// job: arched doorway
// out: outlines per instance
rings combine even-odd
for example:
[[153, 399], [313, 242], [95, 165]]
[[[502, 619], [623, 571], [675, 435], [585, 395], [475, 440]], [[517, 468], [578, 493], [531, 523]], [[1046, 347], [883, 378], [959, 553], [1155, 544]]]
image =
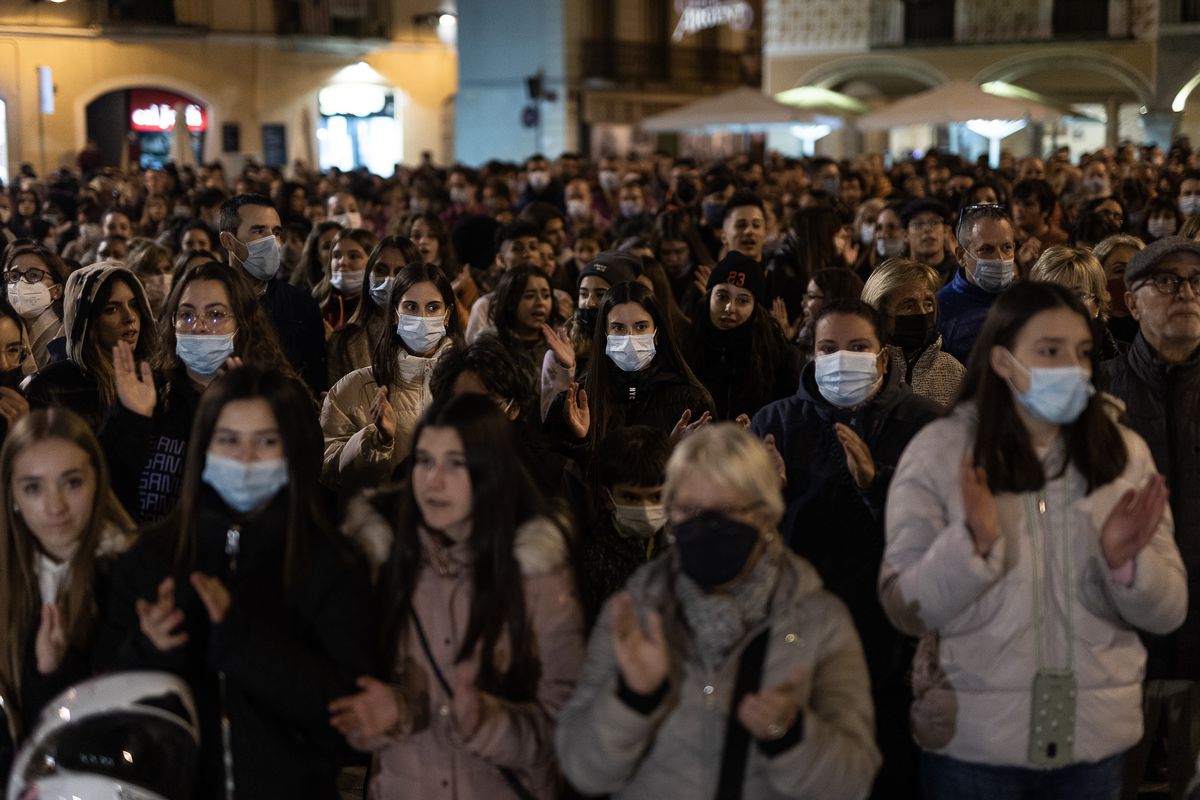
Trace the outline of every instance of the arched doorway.
[[[204, 141], [208, 129], [209, 113], [204, 103], [188, 95], [157, 87], [129, 87], [106, 92], [88, 103], [85, 110], [87, 138], [95, 141], [106, 165], [119, 166], [126, 157], [130, 166], [136, 163], [144, 168], [160, 167], [168, 161], [197, 163], [202, 160]], [[181, 111], [186, 125], [186, 140], [173, 142], [173, 137], [183, 133], [175, 127]]]

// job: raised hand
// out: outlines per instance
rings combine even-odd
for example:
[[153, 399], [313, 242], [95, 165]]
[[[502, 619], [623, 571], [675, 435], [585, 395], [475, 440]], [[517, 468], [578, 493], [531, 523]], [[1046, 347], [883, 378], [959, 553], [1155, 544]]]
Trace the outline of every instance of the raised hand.
[[399, 709], [394, 691], [389, 685], [369, 676], [361, 676], [356, 683], [362, 692], [333, 700], [328, 707], [331, 714], [331, 725], [353, 744], [360, 743], [366, 739], [382, 736], [395, 727], [399, 721]]
[[189, 635], [185, 632], [173, 633], [184, 621], [184, 613], [175, 607], [175, 586], [172, 578], [165, 578], [158, 588], [156, 602], [152, 603], [139, 598], [135, 603], [135, 610], [139, 619], [140, 630], [160, 652], [165, 652], [185, 644]]
[[0, 417], [6, 419], [10, 427], [29, 413], [30, 407], [24, 396], [14, 389], [6, 387], [0, 387]]
[[35, 659], [38, 672], [43, 675], [51, 674], [60, 667], [68, 647], [67, 636], [63, 626], [60, 607], [54, 603], [43, 603], [40, 624], [35, 641]]
[[694, 284], [701, 296], [707, 296], [707, 284], [712, 272], [713, 267], [702, 265], [696, 266], [694, 277]]
[[455, 719], [459, 731], [465, 738], [470, 738], [477, 730], [482, 719], [482, 696], [476, 684], [479, 668], [477, 657], [456, 664], [454, 671], [454, 697], [452, 702]]
[[641, 623], [635, 610], [632, 595], [626, 590], [613, 597], [611, 636], [614, 655], [624, 683], [634, 692], [645, 695], [653, 694], [660, 689], [667, 677], [669, 669], [669, 654], [663, 631], [661, 615], [654, 610], [646, 613], [645, 628]]
[[1101, 548], [1107, 564], [1112, 569], [1120, 568], [1134, 558], [1152, 539], [1165, 509], [1169, 493], [1163, 475], [1156, 474], [1140, 489], [1125, 492], [1110, 512], [1103, 525], [1100, 538]]
[[835, 433], [839, 442], [842, 446], [848, 468], [856, 486], [861, 490], [865, 490], [875, 480], [876, 470], [872, 455], [866, 443], [847, 425], [840, 423], [835, 423]]
[[786, 488], [787, 480], [787, 471], [786, 462], [777, 447], [775, 438], [773, 434], [767, 434], [762, 441], [768, 450], [768, 454], [779, 475], [782, 485]]
[[1043, 249], [1041, 242], [1035, 237], [1030, 237], [1021, 246], [1018, 251], [1017, 260], [1025, 273], [1033, 266]]
[[799, 319], [794, 323], [790, 320], [786, 304], [782, 298], [776, 298], [771, 305], [770, 316], [778, 323], [784, 334], [786, 339], [790, 342], [796, 338], [799, 328]]
[[795, 724], [801, 707], [799, 696], [799, 690], [804, 674], [802, 670], [796, 670], [783, 682], [775, 686], [756, 693], [749, 693], [744, 696], [737, 709], [737, 716], [740, 723], [756, 740], [767, 742], [779, 739]]
[[543, 322], [542, 330], [546, 343], [553, 352], [558, 365], [565, 370], [572, 370], [576, 365], [576, 358], [573, 346], [564, 332], [558, 331]]
[[974, 466], [972, 455], [968, 452], [963, 458], [960, 477], [966, 521], [978, 554], [986, 557], [1000, 535], [999, 517], [995, 499], [988, 486], [986, 472], [981, 468]]
[[215, 624], [221, 623], [226, 615], [231, 603], [231, 596], [226, 588], [219, 578], [208, 576], [198, 572], [193, 572], [190, 577], [190, 581], [208, 612], [211, 621]]
[[668, 439], [673, 447], [688, 435], [709, 424], [713, 418], [710, 412], [705, 411], [695, 422], [691, 422], [692, 413], [690, 409], [685, 409], [673, 429]]
[[121, 340], [114, 345], [112, 354], [115, 388], [118, 401], [128, 410], [141, 416], [151, 417], [157, 402], [157, 392], [149, 364], [144, 361], [139, 365], [135, 364], [133, 351], [128, 342]]
[[397, 419], [395, 411], [388, 400], [388, 388], [380, 386], [375, 394], [370, 409], [372, 420], [384, 442], [391, 442], [394, 438], [396, 430]]
[[582, 389], [577, 382], [571, 382], [567, 388], [564, 406], [564, 416], [569, 429], [576, 438], [585, 438], [590, 428], [590, 412], [586, 390]]

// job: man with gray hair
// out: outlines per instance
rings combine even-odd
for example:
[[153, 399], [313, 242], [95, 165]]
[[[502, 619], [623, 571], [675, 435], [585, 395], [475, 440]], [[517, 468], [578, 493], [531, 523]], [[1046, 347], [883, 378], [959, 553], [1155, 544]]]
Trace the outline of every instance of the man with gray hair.
[[1002, 206], [988, 204], [968, 206], [962, 209], [956, 231], [957, 242], [956, 257], [961, 266], [937, 295], [943, 350], [963, 364], [967, 364], [975, 341], [995, 300], [1014, 280], [1016, 248], [1013, 223]]
[[1165, 237], [1146, 247], [1125, 269], [1126, 303], [1141, 329], [1129, 350], [1103, 366], [1109, 392], [1126, 404], [1125, 422], [1149, 444], [1158, 468], [1168, 480], [1176, 541], [1188, 572], [1189, 609], [1184, 625], [1168, 636], [1142, 635], [1148, 652], [1145, 695], [1145, 735], [1127, 758], [1125, 797], [1135, 797], [1155, 738], [1161, 736], [1166, 746], [1171, 797], [1181, 797], [1193, 770], [1200, 742], [1194, 732], [1200, 719], [1200, 589], [1200, 243], [1180, 237]]

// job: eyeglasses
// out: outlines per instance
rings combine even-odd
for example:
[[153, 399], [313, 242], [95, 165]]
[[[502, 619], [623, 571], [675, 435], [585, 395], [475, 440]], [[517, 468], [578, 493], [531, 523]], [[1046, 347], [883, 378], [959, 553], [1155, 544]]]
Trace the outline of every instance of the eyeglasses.
[[45, 270], [37, 268], [31, 268], [22, 273], [14, 269], [11, 269], [4, 273], [4, 278], [7, 284], [15, 284], [22, 279], [27, 283], [32, 284], [36, 284], [42, 281], [49, 273]]
[[1008, 219], [1008, 210], [1004, 205], [991, 203], [993, 204], [974, 204], [966, 206], [960, 209], [956, 230], [961, 229], [964, 222], [978, 218]]
[[944, 221], [940, 219], [931, 220], [927, 219], [925, 220], [913, 220], [909, 222], [907, 227], [912, 230], [920, 231], [925, 230], [935, 230], [944, 225]]
[[1193, 295], [1200, 296], [1200, 273], [1194, 274], [1186, 279], [1171, 273], [1158, 273], [1139, 282], [1135, 288], [1140, 288], [1147, 285], [1152, 285], [1158, 293], [1168, 296], [1178, 294], [1183, 284], [1187, 283], [1190, 287]]
[[232, 315], [225, 311], [213, 309], [215, 310], [200, 314], [190, 311], [177, 312], [174, 317], [175, 329], [183, 331], [191, 331], [196, 329], [198, 323], [205, 323], [202, 328], [211, 332], [219, 329], [228, 320], [232, 319]]
[[29, 355], [29, 350], [24, 346], [20, 344], [13, 344], [4, 348], [2, 351], [5, 361], [10, 364], [22, 365]]

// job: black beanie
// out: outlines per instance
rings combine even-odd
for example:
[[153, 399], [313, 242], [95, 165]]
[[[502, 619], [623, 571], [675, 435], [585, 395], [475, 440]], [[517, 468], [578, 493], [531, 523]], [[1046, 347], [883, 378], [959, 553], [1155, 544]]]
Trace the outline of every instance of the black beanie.
[[707, 293], [711, 294], [714, 287], [720, 284], [728, 284], [748, 290], [760, 302], [764, 299], [765, 281], [760, 263], [737, 250], [731, 250], [712, 270], [706, 288]]
[[599, 254], [581, 269], [578, 276], [577, 287], [585, 277], [594, 276], [599, 277], [609, 283], [610, 287], [623, 283], [635, 281], [641, 272], [641, 259], [624, 251], [609, 250]]

